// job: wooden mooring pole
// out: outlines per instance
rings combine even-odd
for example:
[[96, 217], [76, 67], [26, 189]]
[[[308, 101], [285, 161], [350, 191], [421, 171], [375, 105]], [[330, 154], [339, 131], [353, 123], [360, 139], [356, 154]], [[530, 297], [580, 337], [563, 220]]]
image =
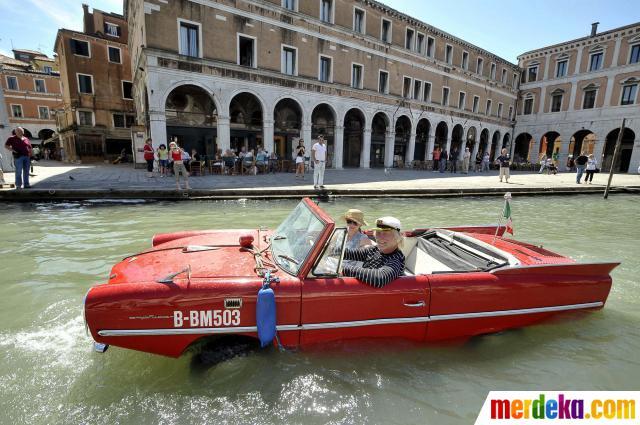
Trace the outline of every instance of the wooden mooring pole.
[[626, 118], [623, 118], [621, 127], [617, 139], [612, 160], [607, 185], [605, 189], [604, 195], [604, 199], [608, 199], [608, 196], [612, 179], [614, 169], [618, 156], [620, 149], [623, 134], [625, 127]]

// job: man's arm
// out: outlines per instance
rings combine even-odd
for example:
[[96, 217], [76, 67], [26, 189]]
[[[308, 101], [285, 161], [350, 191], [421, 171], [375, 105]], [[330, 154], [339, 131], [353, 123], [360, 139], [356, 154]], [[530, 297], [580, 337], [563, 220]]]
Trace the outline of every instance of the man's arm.
[[373, 246], [367, 246], [362, 248], [354, 249], [345, 249], [344, 254], [344, 260], [365, 261], [367, 258], [368, 254], [370, 250], [374, 248]]
[[315, 162], [316, 161], [315, 156], [315, 145], [313, 145], [311, 151], [311, 160]]
[[357, 266], [345, 265], [343, 269], [343, 274], [346, 276], [350, 276], [362, 281], [371, 286], [380, 289], [403, 274], [404, 268], [404, 261], [402, 256], [395, 256], [384, 265], [376, 269], [369, 269]]

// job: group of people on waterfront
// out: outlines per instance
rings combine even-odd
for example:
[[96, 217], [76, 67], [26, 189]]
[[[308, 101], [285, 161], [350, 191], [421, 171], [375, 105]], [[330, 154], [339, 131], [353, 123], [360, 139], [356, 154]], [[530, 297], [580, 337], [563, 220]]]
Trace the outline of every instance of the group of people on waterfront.
[[[468, 174], [471, 168], [473, 172], [485, 172], [490, 170], [490, 155], [488, 151], [483, 152], [479, 151], [472, 163], [470, 148], [466, 147], [461, 157], [457, 147], [454, 147], [448, 152], [437, 146], [432, 153], [433, 167], [433, 171], [443, 173], [449, 168], [449, 172], [456, 173], [459, 171], [464, 174]], [[461, 169], [458, 168], [461, 158]]]

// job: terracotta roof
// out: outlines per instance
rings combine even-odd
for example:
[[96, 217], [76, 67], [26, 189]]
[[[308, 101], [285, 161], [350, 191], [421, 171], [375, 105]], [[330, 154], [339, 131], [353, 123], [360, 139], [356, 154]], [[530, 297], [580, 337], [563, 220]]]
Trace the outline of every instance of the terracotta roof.
[[1, 64], [5, 67], [17, 67], [21, 69], [22, 69], [26, 68], [30, 66], [30, 64], [13, 58], [11, 57], [0, 54], [0, 64]]
[[35, 56], [38, 57], [42, 57], [47, 58], [49, 57], [45, 54], [39, 51], [24, 49], [13, 49], [13, 52], [24, 53], [30, 54]]

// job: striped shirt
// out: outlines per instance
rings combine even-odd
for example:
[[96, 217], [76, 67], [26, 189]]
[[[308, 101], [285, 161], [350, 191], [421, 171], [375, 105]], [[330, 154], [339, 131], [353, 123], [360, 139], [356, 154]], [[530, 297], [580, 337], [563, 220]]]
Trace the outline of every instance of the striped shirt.
[[385, 254], [381, 252], [377, 246], [369, 246], [358, 249], [345, 249], [344, 259], [348, 260], [363, 261], [362, 267], [351, 265], [345, 265], [343, 269], [344, 276], [350, 276], [360, 280], [376, 288], [381, 288], [404, 274], [405, 258], [402, 252], [397, 249], [390, 254]]

